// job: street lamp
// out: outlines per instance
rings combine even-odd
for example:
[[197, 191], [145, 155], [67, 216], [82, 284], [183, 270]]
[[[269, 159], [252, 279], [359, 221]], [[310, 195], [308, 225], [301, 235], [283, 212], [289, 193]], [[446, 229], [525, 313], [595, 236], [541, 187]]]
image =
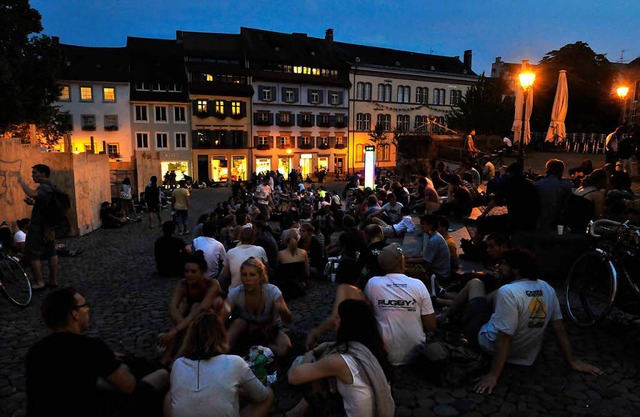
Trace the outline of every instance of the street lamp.
[[623, 125], [625, 121], [626, 105], [626, 98], [628, 94], [629, 90], [629, 87], [625, 86], [621, 86], [617, 88], [616, 92], [619, 98], [622, 100], [623, 104], [623, 108], [621, 118], [621, 122]]
[[525, 137], [525, 126], [526, 108], [528, 96], [529, 91], [533, 84], [536, 76], [535, 73], [529, 71], [525, 71], [521, 73], [520, 72], [519, 77], [520, 83], [523, 89], [523, 102], [521, 134], [520, 142], [518, 159], [518, 163], [524, 168], [524, 149], [523, 149]]

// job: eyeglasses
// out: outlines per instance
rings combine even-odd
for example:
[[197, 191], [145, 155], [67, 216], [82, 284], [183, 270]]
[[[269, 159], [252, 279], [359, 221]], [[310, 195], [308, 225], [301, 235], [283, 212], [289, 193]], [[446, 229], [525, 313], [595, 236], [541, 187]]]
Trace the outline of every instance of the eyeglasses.
[[90, 308], [90, 304], [88, 302], [84, 302], [86, 303], [80, 305], [76, 305], [74, 308], [74, 310], [78, 310], [84, 307], [89, 308]]

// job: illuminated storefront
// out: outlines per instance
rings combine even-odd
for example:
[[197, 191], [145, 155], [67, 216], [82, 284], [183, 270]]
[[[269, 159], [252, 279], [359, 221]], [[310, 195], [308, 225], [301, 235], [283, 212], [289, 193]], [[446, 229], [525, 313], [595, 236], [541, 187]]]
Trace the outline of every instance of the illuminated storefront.
[[303, 178], [305, 178], [313, 173], [313, 155], [311, 154], [300, 154], [300, 171], [302, 175]]
[[188, 151], [172, 151], [168, 152], [159, 152], [160, 160], [161, 172], [164, 177], [167, 173], [171, 174], [171, 172], [175, 173], [175, 181], [179, 181], [186, 178], [185, 176], [192, 178], [192, 174], [189, 161], [190, 156]]
[[288, 179], [289, 173], [291, 172], [292, 168], [292, 158], [291, 156], [288, 156], [284, 157], [279, 157], [278, 160], [278, 171], [283, 175], [285, 179]]
[[228, 180], [229, 172], [228, 165], [228, 161], [226, 156], [213, 156], [211, 162], [211, 167], [212, 169], [211, 174], [211, 178], [213, 182], [225, 182]]
[[236, 156], [232, 156], [232, 171], [231, 173], [233, 181], [242, 181], [247, 180], [247, 160], [245, 156], [240, 156], [234, 155]]
[[271, 169], [271, 158], [269, 157], [260, 157], [256, 158], [256, 166], [255, 168], [257, 173], [261, 173], [270, 171]]
[[329, 157], [327, 156], [320, 156], [322, 157], [318, 157], [318, 163], [317, 170], [320, 171], [324, 170], [324, 171], [328, 172], [329, 170]]

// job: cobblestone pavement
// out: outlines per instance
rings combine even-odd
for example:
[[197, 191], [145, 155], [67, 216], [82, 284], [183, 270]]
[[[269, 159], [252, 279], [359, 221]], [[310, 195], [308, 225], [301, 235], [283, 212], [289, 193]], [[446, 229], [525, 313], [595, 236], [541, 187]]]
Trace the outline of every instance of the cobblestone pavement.
[[[507, 366], [493, 395], [476, 395], [470, 384], [457, 388], [444, 388], [427, 381], [424, 375], [411, 368], [397, 370], [393, 380], [393, 392], [397, 407], [396, 416], [492, 416], [496, 415], [557, 416], [607, 415], [640, 416], [640, 381], [638, 377], [640, 338], [639, 326], [627, 319], [610, 321], [594, 329], [585, 330], [567, 326], [577, 356], [604, 369], [604, 376], [594, 377], [572, 372], [565, 365], [553, 335], [549, 334], [539, 358], [532, 367]], [[103, 338], [114, 350], [133, 353], [153, 360], [157, 359], [155, 344], [156, 336], [169, 327], [167, 306], [177, 278], [159, 278], [154, 274], [153, 242], [160, 234], [159, 228], [149, 229], [145, 218], [144, 222], [132, 224], [117, 230], [99, 230], [81, 238], [66, 239], [65, 243], [72, 249], [84, 249], [82, 256], [60, 258], [60, 284], [75, 286], [91, 304], [92, 332]], [[38, 318], [38, 308], [46, 292], [37, 292], [30, 306], [22, 309], [0, 300], [0, 416], [25, 416], [25, 398], [24, 357], [29, 346], [48, 332]], [[332, 283], [312, 281], [307, 296], [289, 303], [294, 318], [288, 329], [297, 353], [303, 353], [302, 345], [307, 330], [319, 323], [330, 311], [333, 298]], [[194, 190], [192, 200], [191, 229], [198, 214], [214, 209], [216, 202], [228, 196], [228, 189]], [[273, 416], [292, 407], [301, 396], [298, 390], [279, 380], [274, 387], [278, 398]]]

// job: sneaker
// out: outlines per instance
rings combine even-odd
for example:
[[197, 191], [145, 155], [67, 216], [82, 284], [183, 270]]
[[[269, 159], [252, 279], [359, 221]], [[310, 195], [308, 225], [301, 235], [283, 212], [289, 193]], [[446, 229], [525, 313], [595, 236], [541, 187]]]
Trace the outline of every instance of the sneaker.
[[431, 278], [430, 279], [430, 293], [432, 298], [437, 298], [441, 297], [445, 293], [445, 289], [438, 284], [436, 278], [435, 274], [432, 274]]

